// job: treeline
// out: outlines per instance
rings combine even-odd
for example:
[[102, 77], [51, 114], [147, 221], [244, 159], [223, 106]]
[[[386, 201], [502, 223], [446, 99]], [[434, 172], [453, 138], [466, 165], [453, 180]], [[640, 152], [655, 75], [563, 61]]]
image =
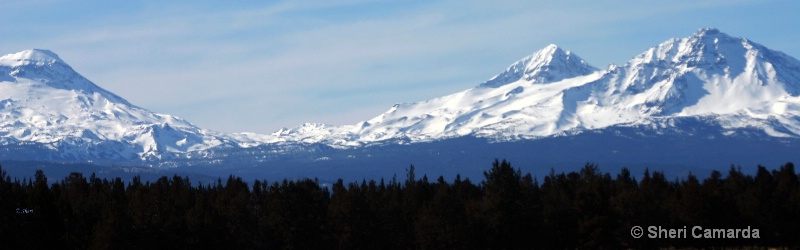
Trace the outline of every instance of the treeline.
[[[495, 161], [481, 183], [459, 178], [449, 182], [441, 177], [433, 181], [424, 176], [418, 179], [411, 166], [404, 180], [374, 180], [351, 183], [339, 181], [328, 188], [313, 180], [256, 181], [250, 185], [233, 176], [210, 184], [193, 186], [188, 178], [175, 176], [144, 183], [137, 177], [127, 184], [118, 178], [110, 180], [75, 173], [50, 186], [43, 171], [37, 171], [33, 179], [13, 180], [0, 169], [0, 248], [9, 249], [414, 249], [660, 248], [675, 247], [800, 247], [800, 185], [793, 165], [789, 163], [772, 172], [760, 166], [753, 177], [731, 167], [726, 176], [716, 171], [702, 181], [691, 175], [679, 180], [667, 180], [663, 173], [646, 171], [639, 181], [625, 168], [615, 175], [600, 172], [596, 165], [588, 164], [579, 172], [557, 173], [552, 171], [539, 182], [529, 174], [524, 175], [507, 163]], [[674, 228], [694, 227], [734, 229], [751, 228], [760, 229], [760, 238], [718, 239], [693, 239], [691, 231], [685, 239], [649, 239], [647, 226]], [[645, 227], [644, 237], [637, 239], [630, 235], [633, 226]]]

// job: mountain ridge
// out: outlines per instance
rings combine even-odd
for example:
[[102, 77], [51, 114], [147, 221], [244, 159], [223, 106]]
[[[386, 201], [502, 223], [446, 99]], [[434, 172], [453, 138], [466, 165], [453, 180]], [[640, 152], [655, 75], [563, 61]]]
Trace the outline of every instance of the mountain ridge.
[[355, 124], [339, 126], [311, 123], [269, 134], [243, 133], [223, 133], [202, 129], [178, 117], [147, 111], [96, 85], [76, 72], [52, 51], [37, 49], [0, 56], [0, 143], [4, 145], [20, 145], [46, 151], [53, 160], [124, 160], [154, 162], [167, 160], [214, 159], [213, 151], [268, 147], [276, 148], [252, 155], [284, 152], [283, 144], [313, 145], [318, 144], [341, 148], [386, 144], [408, 144], [471, 136], [499, 142], [566, 136], [615, 127], [640, 127], [656, 134], [665, 129], [673, 129], [690, 136], [692, 128], [675, 127], [676, 119], [691, 118], [721, 129], [720, 134], [733, 135], [743, 129], [757, 129], [771, 137], [800, 138], [800, 60], [743, 38], [734, 38], [716, 29], [705, 28], [688, 37], [669, 39], [635, 56], [624, 65], [613, 65], [601, 70], [590, 65], [574, 53], [552, 44], [510, 65], [505, 71], [474, 87], [452, 94], [420, 102], [396, 104], [382, 114]]

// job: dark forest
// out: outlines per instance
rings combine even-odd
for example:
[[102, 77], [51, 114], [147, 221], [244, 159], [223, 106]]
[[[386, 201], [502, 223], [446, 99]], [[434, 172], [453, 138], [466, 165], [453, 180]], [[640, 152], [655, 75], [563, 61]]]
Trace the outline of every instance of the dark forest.
[[[477, 182], [457, 177], [453, 180], [415, 176], [413, 165], [409, 168], [405, 177], [388, 180], [367, 180], [351, 183], [339, 181], [329, 186], [314, 180], [257, 181], [249, 184], [234, 176], [208, 184], [193, 185], [187, 177], [163, 177], [153, 182], [142, 182], [139, 177], [127, 182], [119, 178], [109, 180], [75, 173], [57, 182], [48, 182], [44, 172], [38, 170], [32, 179], [13, 179], [0, 169], [0, 248], [11, 249], [317, 249], [555, 249], [571, 248], [794, 247], [800, 246], [800, 185], [793, 164], [788, 163], [772, 171], [759, 165], [753, 177], [732, 166], [725, 174], [715, 171], [702, 181], [692, 175], [670, 181], [660, 172], [645, 171], [639, 181], [624, 167], [619, 173], [602, 173], [596, 165], [587, 164], [578, 172], [552, 173], [541, 178], [522, 173], [507, 162], [495, 160], [484, 174], [484, 181]], [[692, 227], [732, 229], [759, 229], [759, 238], [694, 239], [689, 231], [688, 237], [652, 239], [647, 236], [647, 226], [679, 229]], [[633, 226], [645, 227], [645, 236], [637, 239], [630, 235]]]

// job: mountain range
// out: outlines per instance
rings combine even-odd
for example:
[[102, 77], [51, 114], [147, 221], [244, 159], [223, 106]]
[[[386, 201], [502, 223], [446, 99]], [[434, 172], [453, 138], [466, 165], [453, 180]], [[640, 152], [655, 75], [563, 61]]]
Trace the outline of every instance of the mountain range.
[[704, 29], [687, 38], [669, 40], [636, 56], [623, 66], [612, 65], [604, 70], [598, 70], [573, 53], [551, 45], [511, 65], [506, 71], [475, 87], [455, 94], [420, 102], [395, 105], [388, 111], [372, 119], [350, 126], [333, 127], [317, 124], [307, 124], [299, 128], [279, 131], [273, 135], [295, 141], [321, 142], [337, 145], [358, 145], [401, 138], [412, 141], [422, 141], [465, 136], [485, 137], [500, 140], [532, 139], [573, 133], [619, 125], [636, 125], [669, 126], [669, 119], [687, 117], [701, 117], [720, 123], [731, 133], [740, 128], [750, 127], [761, 129], [770, 136], [797, 138], [800, 134], [800, 105], [800, 62], [789, 56], [743, 38], [734, 38], [714, 29]]
[[[697, 170], [699, 165], [723, 162], [738, 164], [770, 163], [797, 160], [800, 141], [800, 60], [744, 38], [732, 37], [716, 29], [706, 28], [684, 38], [670, 39], [637, 55], [625, 64], [599, 69], [590, 65], [576, 54], [555, 45], [550, 45], [510, 65], [505, 71], [467, 90], [422, 102], [396, 104], [379, 116], [351, 125], [338, 126], [310, 123], [268, 134], [216, 132], [200, 128], [178, 117], [150, 112], [98, 86], [79, 74], [53, 52], [37, 49], [0, 56], [0, 160], [69, 163], [90, 163], [102, 166], [142, 166], [197, 170], [219, 174], [229, 172], [288, 177], [323, 175], [332, 178], [346, 176], [365, 177], [397, 175], [407, 164], [423, 164], [430, 174], [472, 172], [466, 176], [481, 178], [469, 164], [488, 163], [493, 157], [519, 159], [525, 164], [558, 166], [559, 162], [602, 161], [610, 164], [651, 166], [668, 165], [667, 169]], [[388, 161], [397, 162], [398, 166], [379, 168]]]

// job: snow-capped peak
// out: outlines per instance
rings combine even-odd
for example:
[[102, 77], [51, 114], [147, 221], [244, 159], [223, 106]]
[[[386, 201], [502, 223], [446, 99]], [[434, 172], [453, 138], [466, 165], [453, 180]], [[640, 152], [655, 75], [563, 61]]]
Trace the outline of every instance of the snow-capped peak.
[[516, 62], [510, 66], [502, 73], [481, 84], [480, 87], [497, 87], [523, 79], [535, 83], [544, 83], [560, 81], [560, 80], [589, 74], [598, 70], [568, 50], [564, 50], [554, 44], [550, 44], [544, 48]]
[[[705, 110], [713, 113], [734, 111], [750, 105], [748, 100], [757, 101], [766, 101], [784, 94], [797, 96], [800, 92], [800, 61], [780, 52], [774, 51], [747, 39], [733, 37], [713, 28], [705, 28], [688, 37], [679, 39], [670, 39], [633, 58], [625, 65], [623, 70], [610, 74], [609, 78], [622, 79], [611, 87], [619, 92], [639, 93], [659, 84], [659, 91], [652, 93], [648, 98], [663, 109], [663, 103], [679, 104], [668, 100], [684, 102], [678, 106], [684, 107], [688, 104], [694, 104], [698, 99], [709, 95], [713, 96], [717, 91], [725, 93], [727, 101], [736, 96], [740, 99], [730, 104], [720, 104], [724, 109]], [[713, 86], [705, 86], [710, 82], [714, 82]]]
[[24, 65], [33, 64], [39, 66], [50, 64], [59, 63], [64, 63], [57, 54], [49, 50], [39, 49], [30, 49], [11, 54], [5, 55], [0, 58], [0, 65], [5, 65], [13, 67]]
[[[96, 85], [78, 73], [55, 53], [49, 50], [37, 49], [30, 49], [7, 55], [0, 57], [0, 80], [6, 80], [17, 79], [13, 81], [19, 84], [29, 84], [65, 90], [81, 92], [89, 95], [98, 94], [116, 103], [132, 106], [134, 106], [124, 99]], [[8, 79], [3, 79], [3, 77], [12, 77]]]
[[76, 72], [56, 54], [47, 50], [34, 49], [6, 55], [0, 57], [0, 137], [0, 144], [14, 142], [24, 142], [51, 148], [64, 147], [55, 151], [63, 158], [117, 158], [130, 159], [158, 157], [171, 153], [181, 153], [208, 148], [226, 143], [228, 139], [223, 135], [203, 130], [186, 121], [169, 115], [157, 114], [133, 105], [122, 98], [96, 85]]

